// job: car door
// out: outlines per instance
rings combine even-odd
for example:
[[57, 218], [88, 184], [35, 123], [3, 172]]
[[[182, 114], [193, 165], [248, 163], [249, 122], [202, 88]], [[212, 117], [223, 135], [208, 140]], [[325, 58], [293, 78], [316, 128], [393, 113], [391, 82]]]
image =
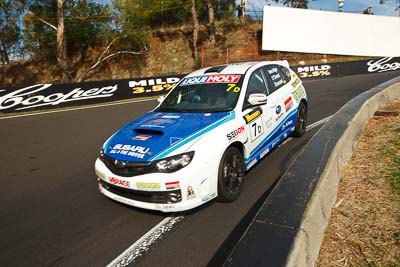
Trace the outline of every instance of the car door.
[[271, 148], [274, 148], [281, 140], [287, 136], [282, 136], [282, 135], [288, 127], [292, 127], [293, 121], [288, 119], [289, 115], [294, 112], [294, 102], [291, 96], [291, 92], [292, 88], [290, 84], [290, 71], [282, 65], [268, 65], [263, 67], [263, 72], [268, 81], [268, 85], [270, 92], [266, 108], [269, 109], [269, 113], [274, 113], [274, 118], [272, 122], [274, 131], [272, 139], [272, 143]]
[[285, 101], [286, 101], [290, 93], [286, 85], [289, 85], [290, 73], [289, 74], [289, 78], [285, 75], [283, 73], [280, 69], [283, 66], [275, 65], [268, 65], [263, 68], [264, 73], [267, 78], [269, 85], [270, 90], [270, 94], [268, 97], [268, 108], [275, 112], [274, 124], [276, 125], [280, 123], [284, 119], [286, 111]]
[[270, 150], [266, 151], [268, 138], [273, 128], [273, 121], [275, 117], [275, 111], [272, 112], [270, 108], [267, 107], [268, 103], [263, 105], [255, 106], [251, 106], [247, 101], [250, 94], [260, 93], [268, 95], [269, 93], [268, 83], [262, 69], [260, 68], [251, 73], [248, 83], [242, 110], [242, 115], [246, 125], [246, 130], [248, 137], [248, 139], [245, 145], [248, 153], [246, 160], [247, 169], [251, 168], [256, 162]]

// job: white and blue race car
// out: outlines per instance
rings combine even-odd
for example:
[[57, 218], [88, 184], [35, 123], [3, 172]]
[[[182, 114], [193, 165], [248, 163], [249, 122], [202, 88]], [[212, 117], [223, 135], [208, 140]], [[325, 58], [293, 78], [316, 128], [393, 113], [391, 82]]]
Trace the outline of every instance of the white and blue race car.
[[194, 72], [181, 79], [165, 98], [161, 97], [157, 107], [143, 116], [129, 123], [109, 138], [104, 144], [95, 165], [100, 191], [109, 198], [136, 207], [167, 212], [183, 211], [197, 207], [215, 198], [221, 201], [229, 202], [237, 199], [242, 190], [245, 173], [288, 136], [302, 136], [306, 128], [308, 105], [305, 89], [297, 75], [289, 67], [287, 61], [269, 61], [232, 64], [206, 68]]

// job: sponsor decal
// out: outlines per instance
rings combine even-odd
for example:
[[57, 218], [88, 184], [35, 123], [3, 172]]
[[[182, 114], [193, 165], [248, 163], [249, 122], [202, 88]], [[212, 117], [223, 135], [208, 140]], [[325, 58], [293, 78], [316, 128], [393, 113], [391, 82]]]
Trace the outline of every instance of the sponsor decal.
[[166, 188], [167, 190], [176, 189], [180, 189], [180, 185], [179, 181], [174, 181], [176, 182], [171, 182], [165, 183]]
[[126, 187], [130, 187], [130, 182], [128, 181], [122, 180], [114, 177], [110, 177], [109, 180], [110, 183], [116, 185], [121, 185]]
[[258, 107], [259, 108], [254, 109], [254, 110], [247, 114], [243, 117], [245, 119], [246, 123], [247, 124], [251, 122], [257, 118], [262, 114], [262, 109]]
[[95, 172], [98, 177], [104, 180], [106, 180], [106, 175], [102, 172], [96, 169], [95, 168]]
[[112, 147], [110, 153], [113, 154], [117, 154], [126, 155], [142, 159], [146, 154], [148, 155], [152, 155], [149, 148], [144, 147], [140, 146], [128, 145], [121, 144], [117, 144]]
[[294, 105], [292, 99], [292, 98], [290, 95], [289, 98], [284, 101], [285, 108], [286, 112], [290, 110]]
[[265, 125], [267, 129], [272, 127], [273, 125], [273, 119], [274, 118], [270, 117], [266, 120]]
[[388, 63], [394, 58], [392, 57], [386, 57], [376, 61], [372, 60], [368, 62], [367, 61], [368, 68], [368, 72], [381, 72], [392, 71], [400, 69], [400, 62], [394, 62]]
[[192, 186], [188, 186], [187, 191], [187, 200], [193, 199], [197, 196], [196, 195], [194, 191]]
[[163, 90], [168, 91], [174, 88], [176, 84], [180, 79], [181, 78], [175, 77], [169, 77], [167, 78], [158, 78], [137, 80], [129, 81], [129, 87], [132, 88], [132, 93], [135, 94], [158, 92], [163, 91]]
[[267, 70], [267, 71], [271, 78], [276, 88], [283, 84], [287, 82], [285, 81], [284, 81], [278, 71], [278, 68], [276, 67], [272, 68]]
[[[20, 89], [4, 95], [0, 97], [0, 110], [4, 110], [12, 108], [16, 110], [22, 110], [44, 106], [55, 106], [63, 103], [90, 99], [111, 97], [118, 89], [118, 85], [110, 86], [100, 88], [96, 88], [85, 90], [80, 89], [82, 88], [77, 88], [65, 94], [60, 92], [56, 93], [46, 96], [38, 94], [40, 92], [50, 87], [53, 84], [39, 84]], [[0, 90], [1, 93], [6, 90]], [[20, 106], [22, 107], [15, 108], [16, 106]]]
[[181, 116], [171, 115], [166, 115], [162, 116], [162, 118], [169, 119], [179, 119], [180, 117]]
[[[175, 206], [170, 204], [164, 204], [166, 205], [161, 205], [161, 209], [164, 210], [169, 210], [175, 208]], [[158, 204], [157, 206], [159, 206]]]
[[303, 85], [301, 86], [292, 93], [292, 95], [296, 101], [296, 102], [300, 102], [299, 101], [301, 98], [305, 93], [305, 89]]
[[221, 83], [234, 83], [234, 84], [238, 82], [241, 76], [242, 75], [212, 75], [208, 76], [201, 76], [185, 78], [180, 84], [180, 86], [192, 85], [196, 84], [200, 84]]
[[290, 120], [288, 121], [281, 126], [281, 130], [283, 131], [284, 130], [293, 124], [293, 120]]
[[226, 135], [228, 140], [229, 141], [235, 138], [245, 131], [245, 127], [243, 126], [241, 126], [239, 127], [228, 134]]
[[247, 166], [247, 170], [248, 170], [254, 166], [257, 162], [257, 159], [255, 159], [251, 161]]
[[277, 115], [281, 113], [281, 106], [279, 105], [277, 106], [275, 111]]
[[174, 137], [170, 137], [170, 145], [172, 145], [182, 140], [184, 138]]
[[202, 197], [202, 202], [206, 202], [210, 200], [215, 197], [216, 197], [216, 193], [212, 193], [207, 195], [206, 195]]
[[332, 68], [331, 65], [317, 65], [313, 66], [308, 66], [298, 67], [297, 70], [298, 73], [301, 78], [318, 77], [330, 76], [331, 74], [330, 69]]
[[267, 148], [262, 152], [260, 154], [260, 158], [262, 158], [270, 152], [269, 146], [268, 148]]
[[283, 116], [283, 113], [282, 113], [278, 115], [275, 120], [276, 121], [280, 120]]
[[295, 88], [301, 83], [300, 79], [296, 78], [298, 79], [294, 79], [296, 80], [292, 83], [293, 88]]
[[160, 183], [151, 183], [137, 182], [136, 184], [136, 188], [141, 189], [160, 189], [161, 187]]
[[275, 68], [268, 69], [268, 73], [271, 75], [278, 73], [278, 68], [277, 67], [273, 67]]
[[137, 135], [139, 136], [135, 136], [133, 139], [133, 140], [137, 140], [144, 141], [149, 139], [153, 136], [147, 135]]
[[274, 148], [280, 141], [280, 140], [278, 137], [277, 139], [273, 141], [271, 147]]
[[[166, 127], [165, 125], [153, 124], [144, 124], [140, 125], [141, 127], [154, 128], [166, 128]], [[161, 122], [157, 122], [155, 123], [159, 123]]]
[[236, 84], [228, 84], [228, 89], [227, 87], [226, 92], [230, 92], [239, 93], [241, 89], [241, 88], [236, 86]]

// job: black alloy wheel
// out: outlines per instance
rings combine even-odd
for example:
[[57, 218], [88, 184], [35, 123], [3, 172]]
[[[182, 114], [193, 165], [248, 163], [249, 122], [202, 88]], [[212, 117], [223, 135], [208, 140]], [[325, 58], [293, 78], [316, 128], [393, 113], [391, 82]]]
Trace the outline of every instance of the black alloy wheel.
[[222, 202], [231, 202], [237, 199], [241, 192], [243, 187], [243, 179], [245, 174], [244, 165], [244, 158], [242, 153], [235, 147], [229, 147], [225, 152], [221, 160], [218, 173], [218, 200]]
[[292, 134], [293, 137], [300, 137], [305, 133], [307, 125], [307, 109], [306, 105], [302, 102], [299, 104], [297, 118], [296, 122], [295, 129]]

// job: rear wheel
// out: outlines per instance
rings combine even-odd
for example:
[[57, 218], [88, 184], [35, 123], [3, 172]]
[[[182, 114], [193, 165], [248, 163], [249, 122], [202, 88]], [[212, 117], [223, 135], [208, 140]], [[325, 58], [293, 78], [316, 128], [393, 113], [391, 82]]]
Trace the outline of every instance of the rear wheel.
[[242, 191], [244, 174], [245, 174], [244, 165], [244, 158], [242, 153], [238, 149], [234, 147], [229, 147], [225, 152], [222, 157], [219, 167], [218, 176], [218, 200], [222, 202], [231, 202], [237, 199], [241, 192]]
[[304, 103], [302, 101], [299, 105], [298, 110], [296, 123], [295, 128], [291, 135], [294, 137], [299, 137], [303, 135], [305, 133], [307, 124], [307, 109]]

